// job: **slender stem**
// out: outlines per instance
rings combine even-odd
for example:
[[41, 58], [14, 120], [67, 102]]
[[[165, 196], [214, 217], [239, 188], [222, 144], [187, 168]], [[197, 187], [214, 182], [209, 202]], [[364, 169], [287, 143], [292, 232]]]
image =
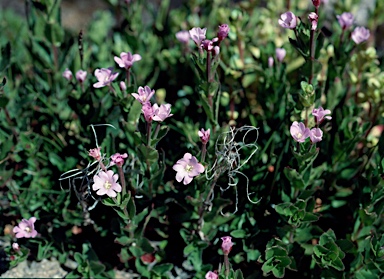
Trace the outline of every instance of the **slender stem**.
[[151, 145], [151, 141], [152, 121], [148, 121], [150, 122], [147, 122], [147, 146], [150, 146]]
[[57, 48], [53, 43], [52, 45], [54, 60], [54, 62], [55, 70], [58, 71], [58, 52]]
[[[209, 51], [207, 51], [206, 67], [207, 76], [207, 80], [208, 82], [212, 82], [211, 77], [211, 52]], [[209, 95], [209, 92], [208, 93]]]
[[117, 96], [116, 92], [112, 86], [110, 85], [112, 84], [108, 84], [108, 87], [115, 96]]
[[118, 170], [120, 178], [122, 189], [122, 196], [124, 197], [126, 193], [126, 184], [123, 170], [122, 166], [119, 166], [118, 164]]
[[158, 135], [161, 125], [160, 122], [157, 122], [157, 125], [155, 130], [154, 137], [152, 138], [156, 139]]
[[206, 143], [204, 143], [202, 145], [202, 149], [201, 162], [202, 164], [205, 160], [206, 154]]
[[230, 270], [229, 263], [228, 255], [224, 254], [224, 258], [225, 270], [225, 274], [226, 278], [228, 278]]
[[102, 162], [103, 161], [99, 161], [99, 164], [101, 168], [104, 172], [107, 172], [107, 170], [105, 166]]
[[[201, 204], [198, 210], [199, 218], [197, 223], [198, 225], [198, 230], [200, 231], [202, 229], [204, 213], [204, 201], [202, 200], [203, 192], [200, 196], [201, 202]], [[205, 201], [209, 200], [209, 198], [211, 195], [213, 191], [217, 181], [219, 177], [219, 175], [215, 175], [214, 179], [211, 185], [211, 187], [206, 197]]]
[[130, 87], [131, 85], [130, 70], [130, 68], [128, 68], [126, 72], [127, 87]]

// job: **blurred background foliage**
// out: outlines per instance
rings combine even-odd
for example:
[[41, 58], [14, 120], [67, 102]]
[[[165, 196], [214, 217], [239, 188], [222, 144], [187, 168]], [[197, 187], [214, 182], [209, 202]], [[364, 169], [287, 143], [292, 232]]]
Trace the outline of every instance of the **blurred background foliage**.
[[[332, 110], [332, 120], [323, 125], [324, 137], [316, 150], [304, 155], [295, 152], [289, 129], [292, 123], [305, 118], [305, 110], [300, 102], [301, 81], [308, 79], [308, 61], [288, 40], [295, 37], [293, 31], [282, 29], [277, 22], [281, 13], [291, 9], [308, 28], [307, 14], [314, 9], [311, 1], [257, 1], [193, 0], [175, 4], [168, 0], [155, 2], [110, 0], [104, 2], [106, 9], [95, 11], [91, 22], [81, 30], [62, 28], [60, 0], [26, 0], [24, 18], [7, 9], [0, 11], [0, 122], [0, 231], [3, 239], [11, 239], [5, 227], [23, 218], [38, 217], [37, 228], [42, 238], [38, 241], [18, 240], [32, 251], [28, 259], [39, 260], [54, 256], [63, 264], [69, 257], [79, 265], [70, 275], [88, 277], [113, 276], [113, 268], [128, 270], [149, 278], [203, 278], [207, 271], [218, 269], [221, 261], [219, 237], [231, 234], [235, 243], [229, 259], [233, 267], [241, 270], [245, 278], [260, 278], [264, 275], [316, 278], [379, 278], [384, 269], [382, 257], [383, 237], [383, 142], [384, 82], [383, 61], [384, 1], [329, 0], [319, 8], [319, 33], [315, 69], [315, 106]], [[231, 127], [249, 126], [258, 127], [257, 151], [243, 167], [235, 179], [237, 186], [224, 191], [219, 187], [214, 188], [215, 197], [211, 203], [202, 203], [201, 198], [210, 186], [210, 181], [198, 178], [196, 184], [185, 186], [176, 182], [172, 165], [186, 153], [198, 154], [200, 144], [197, 132], [200, 128], [213, 128], [206, 166], [211, 167], [220, 156], [215, 143]], [[95, 200], [82, 198], [87, 192], [87, 184], [79, 181], [59, 181], [61, 175], [71, 169], [90, 171], [88, 150], [96, 146], [96, 139], [106, 154], [127, 152], [132, 160], [125, 174], [142, 198], [131, 199], [128, 223], [123, 222], [113, 209], [100, 203], [88, 210]], [[153, 150], [140, 150], [141, 139], [139, 134], [145, 131], [139, 108], [131, 98], [123, 96], [117, 85], [115, 96], [106, 88], [96, 89], [91, 86], [97, 81], [93, 74], [96, 68], [115, 67], [120, 73], [118, 80], [124, 80], [125, 74], [114, 64], [113, 57], [127, 51], [140, 54], [143, 58], [132, 67], [133, 83], [129, 93], [137, 92], [137, 87], [147, 85], [156, 90], [156, 101], [171, 103], [173, 115], [163, 130], [170, 130]], [[217, 72], [221, 92], [216, 97], [219, 107], [217, 127], [209, 121], [198, 87], [201, 81], [195, 74], [190, 52], [197, 52], [193, 44], [184, 45], [176, 40], [175, 32], [206, 26], [208, 39], [216, 36], [217, 26], [223, 23], [230, 24], [230, 35], [221, 45], [221, 59]], [[352, 48], [349, 37], [340, 47], [341, 29], [336, 18], [342, 12], [353, 12], [358, 25], [367, 26], [371, 31], [369, 42]], [[67, 67], [73, 72], [83, 69], [89, 73], [82, 87], [75, 81], [68, 82], [61, 74]], [[268, 67], [268, 57], [275, 57], [275, 47], [284, 47], [287, 52], [284, 62]], [[229, 182], [226, 173], [216, 180], [223, 189]], [[150, 157], [152, 177], [147, 174], [144, 161]], [[241, 155], [243, 162], [254, 151], [245, 149]], [[107, 124], [117, 127], [95, 126], [96, 138], [90, 125]], [[314, 119], [309, 117], [309, 126], [314, 126]], [[82, 45], [82, 59], [78, 48]], [[153, 192], [145, 187], [153, 185]]]

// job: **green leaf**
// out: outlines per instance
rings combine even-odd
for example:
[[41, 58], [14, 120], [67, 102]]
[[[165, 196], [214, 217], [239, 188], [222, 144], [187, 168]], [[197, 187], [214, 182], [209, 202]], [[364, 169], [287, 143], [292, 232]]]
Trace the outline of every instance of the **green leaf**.
[[0, 96], [0, 108], [5, 108], [7, 105], [9, 101], [9, 100], [10, 99], [5, 96]]
[[155, 148], [142, 144], [139, 148], [141, 160], [144, 162], [146, 162], [148, 161], [150, 165], [151, 165], [159, 160], [159, 156], [158, 152]]
[[161, 276], [161, 275], [165, 275], [167, 272], [172, 270], [173, 268], [173, 264], [169, 264], [171, 263], [167, 264], [162, 264], [154, 266], [152, 270], [154, 272]]
[[131, 198], [130, 198], [127, 205], [128, 215], [129, 213], [129, 218], [132, 219], [135, 217], [136, 213], [136, 206], [133, 199]]
[[239, 230], [235, 230], [230, 233], [231, 236], [235, 238], [244, 238], [246, 236], [246, 232], [244, 230], [238, 229]]
[[97, 276], [105, 270], [105, 266], [101, 263], [94, 261], [90, 261], [89, 265], [91, 273], [94, 277], [99, 277]]
[[45, 34], [51, 43], [57, 47], [59, 47], [64, 40], [64, 31], [60, 25], [56, 23], [52, 23], [48, 22], [45, 26]]
[[292, 186], [296, 189], [297, 189], [301, 190], [305, 188], [305, 184], [300, 174], [294, 169], [292, 169], [288, 167], [287, 167], [285, 168], [284, 169], [284, 173], [287, 178], [291, 183]]
[[[10, 42], [7, 42], [5, 46], [1, 47], [0, 67], [0, 73], [4, 71], [8, 68], [10, 64], [11, 54], [11, 47]], [[3, 78], [2, 86], [6, 85]]]

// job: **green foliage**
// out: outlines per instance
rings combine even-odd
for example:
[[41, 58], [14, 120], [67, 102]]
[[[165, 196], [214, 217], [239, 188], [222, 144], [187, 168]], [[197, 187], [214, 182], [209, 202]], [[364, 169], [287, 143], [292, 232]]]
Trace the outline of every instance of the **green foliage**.
[[[380, 278], [384, 271], [383, 252], [384, 169], [383, 104], [384, 85], [383, 54], [379, 45], [382, 1], [377, 1], [375, 9], [367, 10], [366, 26], [371, 30], [369, 42], [355, 44], [351, 38], [352, 27], [343, 31], [335, 16], [347, 11], [360, 12], [357, 1], [320, 4], [318, 29], [311, 31], [307, 13], [315, 11], [313, 5], [304, 1], [290, 1], [290, 8], [298, 17], [296, 30], [284, 29], [278, 25], [279, 12], [286, 10], [287, 1], [268, 1], [261, 7], [258, 1], [189, 1], [175, 8], [173, 1], [106, 1], [108, 9], [96, 12], [91, 22], [80, 32], [70, 31], [61, 26], [61, 1], [42, 1], [28, 0], [27, 17], [22, 19], [10, 11], [0, 10], [0, 215], [0, 238], [10, 268], [23, 261], [56, 257], [63, 265], [68, 258], [78, 264], [66, 278], [114, 277], [113, 270], [120, 269], [144, 278], [204, 278], [207, 271], [215, 271], [219, 278], [259, 278], [263, 276], [317, 278]], [[182, 43], [175, 38], [177, 31], [206, 26], [206, 39], [217, 37], [217, 27], [224, 23], [229, 25], [229, 34], [220, 44], [220, 54], [200, 49], [194, 42]], [[155, 91], [151, 104], [172, 104], [172, 116], [160, 121], [144, 119], [142, 105], [131, 95], [146, 85]], [[188, 152], [204, 166], [204, 171], [186, 185], [177, 181], [173, 166]], [[101, 171], [113, 171], [121, 188], [115, 197], [97, 194], [93, 187]], [[308, 129], [319, 128], [323, 132], [321, 141], [295, 142], [290, 132], [293, 121], [302, 122]], [[33, 216], [37, 218], [35, 229], [40, 233], [35, 239], [15, 239], [12, 229], [19, 221]], [[95, 69], [111, 67], [119, 74], [109, 87], [95, 88]], [[142, 55], [128, 71], [115, 64], [114, 58], [124, 52]], [[332, 118], [317, 122], [311, 111], [319, 106], [329, 110]], [[228, 256], [220, 249], [222, 236], [231, 236], [234, 244]], [[117, 153], [126, 154], [123, 165], [113, 164], [111, 156]], [[207, 144], [201, 142], [198, 133], [202, 128], [211, 132]], [[80, 83], [74, 76], [79, 69], [87, 71], [87, 78]], [[88, 150], [100, 147], [100, 158], [90, 157]], [[285, 48], [286, 56], [281, 60], [277, 59], [276, 48]], [[68, 80], [62, 76], [67, 67], [74, 77]], [[17, 241], [21, 250], [14, 250], [10, 244]], [[187, 171], [196, 166], [182, 166]], [[119, 86], [124, 81], [127, 88]]]

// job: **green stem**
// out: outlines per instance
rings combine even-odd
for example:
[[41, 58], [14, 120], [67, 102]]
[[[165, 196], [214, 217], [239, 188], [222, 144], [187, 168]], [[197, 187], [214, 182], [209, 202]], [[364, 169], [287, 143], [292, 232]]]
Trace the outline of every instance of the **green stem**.
[[118, 170], [120, 178], [122, 189], [122, 196], [124, 197], [126, 193], [126, 186], [124, 174], [122, 166], [118, 166]]

